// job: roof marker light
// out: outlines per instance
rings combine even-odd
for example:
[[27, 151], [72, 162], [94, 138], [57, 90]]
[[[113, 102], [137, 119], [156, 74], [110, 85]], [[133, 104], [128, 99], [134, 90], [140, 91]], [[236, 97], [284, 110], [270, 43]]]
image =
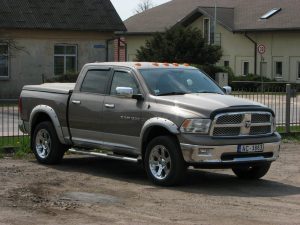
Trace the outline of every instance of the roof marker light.
[[174, 66], [177, 67], [180, 65], [177, 63], [173, 63]]
[[170, 66], [170, 64], [168, 63], [163, 63], [164, 66]]
[[189, 67], [190, 65], [188, 63], [184, 63], [183, 66]]
[[159, 66], [159, 64], [157, 63], [152, 63], [153, 66]]
[[142, 66], [141, 63], [136, 63], [135, 66], [139, 66], [138, 67]]

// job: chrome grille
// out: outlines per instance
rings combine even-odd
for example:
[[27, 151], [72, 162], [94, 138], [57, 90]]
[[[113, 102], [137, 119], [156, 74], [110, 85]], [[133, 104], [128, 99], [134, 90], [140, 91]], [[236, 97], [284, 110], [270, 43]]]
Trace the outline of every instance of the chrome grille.
[[254, 135], [265, 134], [271, 133], [271, 128], [272, 130], [271, 126], [259, 126], [255, 127], [251, 127], [250, 131], [250, 135]]
[[271, 115], [267, 114], [252, 114], [252, 118], [251, 122], [254, 123], [259, 123], [270, 122], [271, 120]]
[[254, 136], [267, 135], [273, 133], [273, 117], [271, 113], [267, 112], [239, 112], [237, 113], [226, 113], [217, 115], [214, 120], [212, 126], [210, 135], [217, 137], [228, 137], [249, 136]]
[[236, 115], [231, 115], [220, 117], [217, 119], [216, 124], [238, 124], [242, 122], [243, 118], [244, 117], [240, 114], [234, 114]]

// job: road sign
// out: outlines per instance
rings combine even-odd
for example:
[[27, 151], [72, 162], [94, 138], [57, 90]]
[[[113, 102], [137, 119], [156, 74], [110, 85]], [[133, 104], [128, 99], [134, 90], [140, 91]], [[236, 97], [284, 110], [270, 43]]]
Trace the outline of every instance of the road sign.
[[257, 48], [259, 54], [264, 54], [266, 50], [266, 49], [265, 45], [261, 44], [259, 44]]

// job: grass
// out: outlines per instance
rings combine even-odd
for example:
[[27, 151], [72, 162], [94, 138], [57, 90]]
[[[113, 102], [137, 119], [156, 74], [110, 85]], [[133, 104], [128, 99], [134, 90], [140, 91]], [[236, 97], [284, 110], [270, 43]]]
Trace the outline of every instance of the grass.
[[[291, 126], [290, 129], [291, 133], [299, 133], [300, 131], [300, 126]], [[286, 127], [284, 126], [277, 126], [277, 131], [280, 133], [284, 134], [286, 131]]]
[[20, 137], [0, 137], [0, 158], [2, 158], [6, 155], [11, 155], [16, 158], [23, 158], [25, 157], [31, 152], [30, 147], [30, 138], [27, 136], [22, 136]]
[[293, 133], [289, 134], [282, 134], [282, 139], [283, 143], [300, 143], [300, 133]]

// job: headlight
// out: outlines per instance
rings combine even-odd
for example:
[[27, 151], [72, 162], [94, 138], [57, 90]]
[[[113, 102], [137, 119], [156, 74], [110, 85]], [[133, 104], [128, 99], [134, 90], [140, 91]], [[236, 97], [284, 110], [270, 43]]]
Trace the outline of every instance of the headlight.
[[188, 119], [184, 121], [180, 129], [181, 132], [186, 133], [195, 133], [208, 134], [210, 129], [211, 121], [210, 119]]

